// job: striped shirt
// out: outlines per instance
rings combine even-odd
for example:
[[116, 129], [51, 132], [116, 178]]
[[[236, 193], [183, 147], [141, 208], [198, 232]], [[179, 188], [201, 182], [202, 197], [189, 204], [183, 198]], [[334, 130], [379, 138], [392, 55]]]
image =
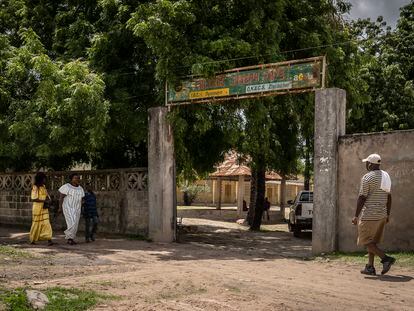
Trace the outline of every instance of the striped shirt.
[[365, 195], [366, 199], [361, 215], [361, 220], [380, 220], [387, 217], [387, 208], [386, 206], [388, 197], [388, 193], [381, 189], [381, 185], [382, 175], [381, 170], [375, 170], [369, 172], [362, 177], [359, 195], [364, 197]]

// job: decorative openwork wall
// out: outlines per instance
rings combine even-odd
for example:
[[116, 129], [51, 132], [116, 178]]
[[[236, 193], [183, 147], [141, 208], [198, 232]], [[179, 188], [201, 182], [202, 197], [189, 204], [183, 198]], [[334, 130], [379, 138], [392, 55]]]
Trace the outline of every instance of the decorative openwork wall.
[[[69, 181], [69, 174], [77, 173], [80, 176], [82, 185], [90, 184], [94, 191], [121, 191], [130, 190], [145, 191], [147, 188], [147, 168], [135, 168], [137, 169], [117, 170], [108, 170], [57, 172], [46, 172], [48, 179], [47, 189], [51, 191], [58, 190], [60, 186]], [[13, 174], [0, 174], [0, 191], [30, 191], [33, 183], [34, 174], [24, 173], [26, 174]]]
[[3, 174], [1, 175], [0, 176], [0, 191], [10, 191], [14, 190], [23, 191], [30, 191], [33, 183], [33, 176], [35, 175], [29, 174], [18, 175], [12, 174]]
[[[148, 233], [148, 172], [146, 168], [132, 168], [128, 169], [58, 172], [46, 172], [47, 178], [47, 188], [55, 204], [51, 212], [52, 225], [55, 230], [65, 229], [65, 223], [62, 215], [57, 213], [58, 190], [60, 186], [69, 181], [69, 175], [76, 172], [80, 177], [82, 186], [90, 185], [96, 194], [100, 223], [99, 228], [100, 232], [114, 233], [143, 234]], [[9, 173], [0, 175], [0, 224], [22, 225], [27, 226], [31, 225], [32, 207], [30, 195], [35, 173]], [[83, 229], [82, 222], [79, 229]]]

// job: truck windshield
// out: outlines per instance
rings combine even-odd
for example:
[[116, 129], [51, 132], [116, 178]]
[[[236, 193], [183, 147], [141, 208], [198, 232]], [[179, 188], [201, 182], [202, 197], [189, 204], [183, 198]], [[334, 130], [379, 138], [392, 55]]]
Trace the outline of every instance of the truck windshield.
[[301, 194], [300, 197], [299, 201], [304, 202], [313, 202], [313, 192], [305, 192]]

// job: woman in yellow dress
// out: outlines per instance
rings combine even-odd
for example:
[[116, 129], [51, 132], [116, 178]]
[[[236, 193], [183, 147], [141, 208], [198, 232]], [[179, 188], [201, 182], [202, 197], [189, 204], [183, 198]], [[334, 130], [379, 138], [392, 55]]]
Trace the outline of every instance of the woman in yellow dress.
[[43, 172], [38, 172], [35, 177], [35, 181], [32, 188], [31, 197], [33, 203], [32, 216], [32, 224], [30, 232], [30, 240], [31, 244], [35, 244], [35, 242], [44, 240], [48, 240], [48, 245], [53, 245], [52, 238], [52, 229], [49, 218], [49, 211], [47, 208], [43, 208], [46, 200], [50, 199], [45, 185], [46, 181], [46, 176]]

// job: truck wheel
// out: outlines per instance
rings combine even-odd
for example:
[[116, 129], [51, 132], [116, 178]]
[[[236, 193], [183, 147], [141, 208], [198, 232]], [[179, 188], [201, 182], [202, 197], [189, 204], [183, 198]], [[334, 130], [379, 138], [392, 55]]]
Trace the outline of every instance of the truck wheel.
[[301, 229], [296, 227], [293, 229], [293, 233], [294, 237], [300, 237], [301, 233]]

